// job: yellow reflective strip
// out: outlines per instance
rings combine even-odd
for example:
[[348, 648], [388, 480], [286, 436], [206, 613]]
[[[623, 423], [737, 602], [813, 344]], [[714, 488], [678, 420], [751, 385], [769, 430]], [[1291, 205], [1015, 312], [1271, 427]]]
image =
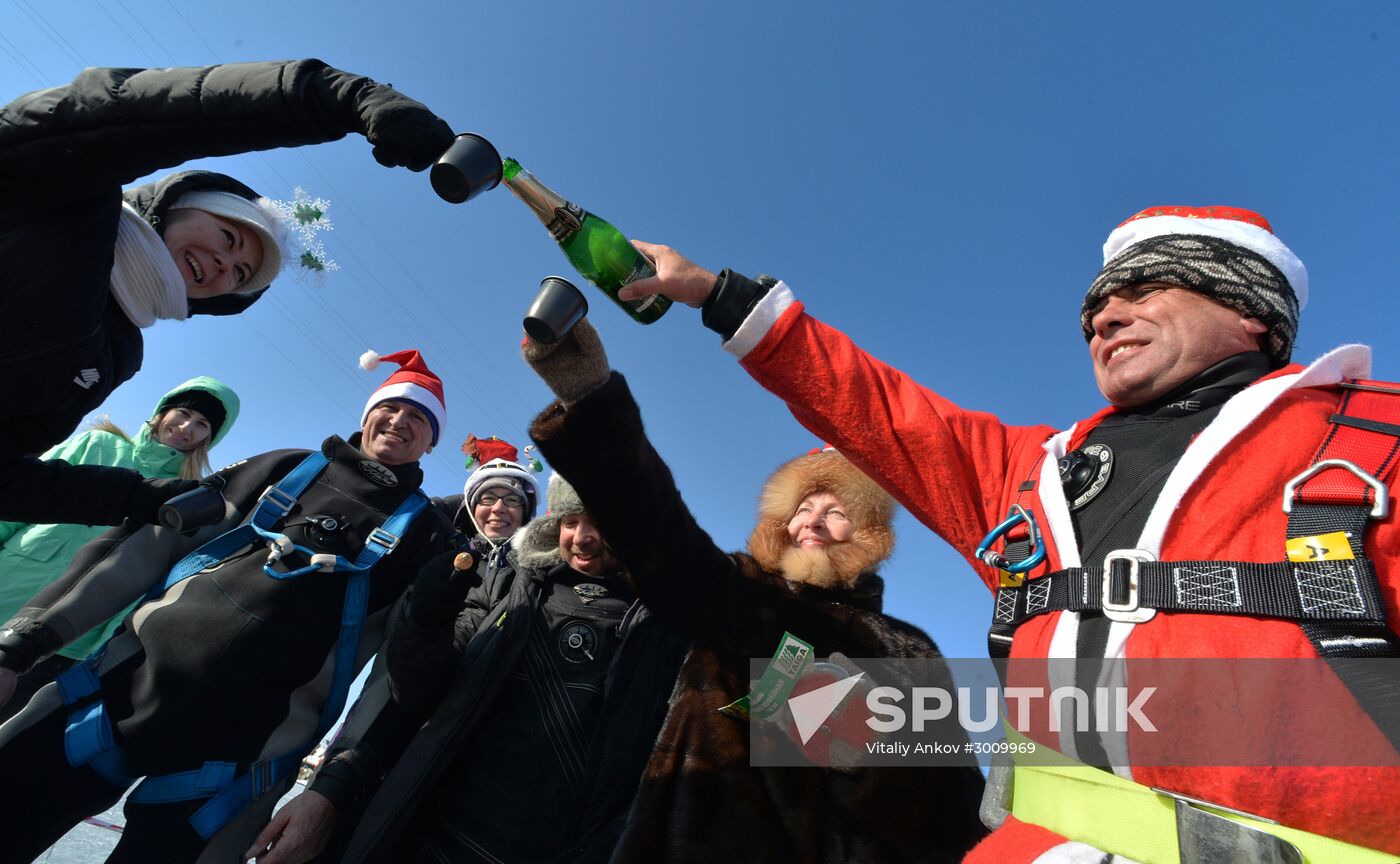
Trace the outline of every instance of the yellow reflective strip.
[[[1045, 765], [1015, 764], [1012, 812], [1019, 820], [1043, 827], [1067, 838], [1146, 864], [1180, 864], [1176, 832], [1175, 800], [1128, 779], [1078, 763], [1037, 744], [1036, 760], [1060, 758], [1065, 764]], [[1308, 864], [1395, 864], [1399, 856], [1230, 812], [1204, 808], [1214, 814], [1283, 839], [1298, 848]], [[1015, 743], [1030, 740], [1005, 724], [1008, 741]]]

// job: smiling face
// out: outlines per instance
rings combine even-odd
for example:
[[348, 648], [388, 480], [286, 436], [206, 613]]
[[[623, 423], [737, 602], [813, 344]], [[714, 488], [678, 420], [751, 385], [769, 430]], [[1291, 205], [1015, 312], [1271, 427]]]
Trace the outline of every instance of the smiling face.
[[1104, 396], [1116, 407], [1136, 407], [1163, 397], [1215, 363], [1243, 352], [1260, 350], [1261, 337], [1268, 329], [1262, 322], [1189, 289], [1158, 281], [1126, 287], [1110, 295], [1093, 312], [1090, 321], [1093, 332], [1090, 348], [1096, 382]]
[[415, 462], [431, 451], [432, 429], [427, 416], [420, 408], [408, 402], [396, 400], [387, 400], [378, 404], [367, 413], [362, 428], [361, 451], [371, 458], [387, 465], [401, 465]]
[[559, 550], [561, 559], [574, 570], [589, 576], [599, 577], [608, 575], [619, 569], [620, 563], [604, 541], [591, 516], [587, 513], [569, 514], [560, 519]]
[[506, 486], [490, 486], [480, 494], [472, 514], [477, 525], [485, 536], [491, 539], [502, 539], [511, 537], [524, 521], [525, 503], [520, 494]]
[[788, 532], [795, 548], [821, 548], [850, 540], [854, 532], [854, 528], [841, 501], [834, 494], [824, 492], [805, 497], [788, 523]]
[[257, 233], [245, 225], [196, 208], [172, 209], [167, 213], [163, 240], [184, 279], [187, 296], [191, 299], [206, 299], [234, 292], [244, 287], [262, 264], [263, 254], [261, 241]]
[[211, 427], [205, 415], [199, 411], [188, 407], [175, 407], [166, 411], [156, 423], [154, 427], [155, 436], [161, 443], [178, 451], [184, 452], [195, 448], [209, 440], [211, 433]]

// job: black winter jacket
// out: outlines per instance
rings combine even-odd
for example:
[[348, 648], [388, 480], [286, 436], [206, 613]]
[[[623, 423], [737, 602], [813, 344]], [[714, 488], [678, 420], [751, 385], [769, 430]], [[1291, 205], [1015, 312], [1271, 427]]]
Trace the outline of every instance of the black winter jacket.
[[[318, 861], [391, 862], [399, 860], [402, 839], [424, 806], [432, 803], [439, 782], [482, 723], [519, 660], [551, 579], [564, 564], [541, 566], [540, 543], [533, 553], [511, 550], [509, 567], [488, 570], [468, 592], [465, 608], [455, 620], [434, 628], [417, 625], [410, 615], [412, 593], [393, 622], [386, 653], [396, 696], [353, 750], [332, 755], [310, 786], [335, 801], [340, 815], [336, 829], [343, 834]], [[585, 785], [591, 792], [576, 812], [538, 815], [566, 820], [575, 846], [561, 856], [561, 862], [605, 861], [614, 844], [662, 718], [685, 647], [684, 641], [637, 603], [624, 619], [622, 641], [606, 676], [603, 707], [587, 765]], [[532, 545], [529, 537], [516, 537], [525, 549]], [[521, 530], [524, 535], [547, 517]], [[369, 797], [381, 775], [384, 782]], [[528, 797], [529, 790], [513, 790]]]
[[[29, 458], [68, 437], [86, 415], [142, 366], [142, 336], [111, 296], [110, 278], [124, 183], [195, 158], [331, 141], [357, 130], [373, 138], [377, 125], [401, 123], [404, 116], [432, 116], [422, 105], [366, 78], [334, 69], [317, 60], [163, 69], [87, 69], [69, 85], [29, 93], [0, 110], [0, 387], [0, 520], [119, 524], [141, 479], [134, 471]], [[223, 175], [190, 172], [126, 192], [124, 197], [161, 232], [166, 209], [186, 190], [213, 188], [256, 198], [253, 190]], [[253, 302], [257, 295], [229, 295], [191, 303], [192, 313], [234, 314]]]

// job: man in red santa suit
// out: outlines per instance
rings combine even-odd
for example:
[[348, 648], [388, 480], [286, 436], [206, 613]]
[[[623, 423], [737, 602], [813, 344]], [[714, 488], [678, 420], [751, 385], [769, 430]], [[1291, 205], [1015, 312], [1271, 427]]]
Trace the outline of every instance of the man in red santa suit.
[[[1344, 345], [1305, 367], [1289, 362], [1300, 312], [1307, 299], [1307, 269], [1257, 213], [1230, 207], [1156, 207], [1135, 215], [1112, 231], [1104, 247], [1104, 266], [1084, 297], [1080, 322], [1106, 408], [1067, 429], [1007, 426], [991, 414], [964, 409], [866, 353], [845, 335], [810, 316], [785, 282], [724, 271], [717, 276], [666, 246], [636, 243], [656, 261], [658, 276], [623, 288], [623, 300], [659, 293], [696, 307], [754, 379], [786, 402], [795, 417], [891, 492], [915, 517], [965, 555], [996, 597], [989, 651], [1014, 660], [1196, 658], [1347, 658], [1399, 656], [1394, 622], [1400, 602], [1400, 530], [1388, 506], [1400, 428], [1400, 385], [1368, 381], [1370, 350]], [[1066, 730], [1047, 743], [1092, 767], [1070, 775], [1018, 765], [1001, 827], [968, 857], [977, 862], [1207, 861], [1228, 860], [1393, 861], [1400, 853], [1400, 762], [1395, 757], [1400, 680], [1392, 671], [1367, 682], [1338, 672], [1335, 730], [1363, 758], [1305, 765], [1223, 760], [1205, 766], [1143, 764], [1140, 735], [1119, 746], [1096, 735]], [[1219, 702], [1283, 754], [1307, 730], [1283, 692]], [[1011, 516], [1022, 534], [1033, 526], [1046, 560], [1012, 576], [1033, 543], [989, 535]], [[1202, 819], [1219, 835], [1214, 854], [1197, 849]], [[1178, 795], [1253, 815], [1226, 820]]]

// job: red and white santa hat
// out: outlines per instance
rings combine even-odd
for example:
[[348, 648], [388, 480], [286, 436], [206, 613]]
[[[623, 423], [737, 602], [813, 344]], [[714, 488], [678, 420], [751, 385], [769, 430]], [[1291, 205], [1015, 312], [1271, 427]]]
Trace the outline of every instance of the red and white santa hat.
[[1308, 300], [1308, 274], [1302, 262], [1273, 232], [1269, 222], [1260, 214], [1241, 208], [1222, 206], [1191, 207], [1163, 206], [1147, 208], [1122, 223], [1110, 234], [1103, 247], [1104, 266], [1087, 293], [1081, 311], [1081, 324], [1086, 340], [1092, 338], [1091, 313], [1099, 301], [1123, 287], [1144, 282], [1160, 281], [1184, 286], [1259, 319], [1270, 328], [1265, 349], [1279, 366], [1288, 361], [1296, 334], [1299, 312]]
[[446, 426], [446, 412], [442, 380], [426, 366], [420, 351], [409, 349], [382, 356], [370, 349], [359, 357], [359, 365], [366, 370], [374, 370], [382, 360], [397, 364], [401, 367], [371, 394], [362, 413], [361, 426], [372, 409], [380, 403], [391, 400], [408, 402], [423, 410], [428, 417], [432, 428], [432, 445], [436, 447], [441, 431]]

